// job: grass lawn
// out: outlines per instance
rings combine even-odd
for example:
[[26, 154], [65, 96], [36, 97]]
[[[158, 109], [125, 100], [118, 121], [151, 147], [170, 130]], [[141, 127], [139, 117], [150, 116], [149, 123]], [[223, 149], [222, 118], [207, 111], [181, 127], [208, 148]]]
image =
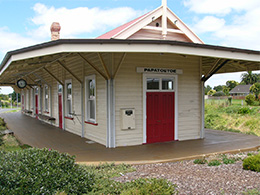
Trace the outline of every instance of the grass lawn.
[[227, 100], [205, 100], [205, 128], [212, 129], [229, 131], [238, 132], [260, 136], [260, 106], [249, 106], [245, 105], [245, 101], [243, 107], [241, 104], [243, 100], [232, 100], [232, 105], [228, 105]]
[[2, 132], [7, 129], [6, 123], [5, 123], [4, 119], [0, 118], [0, 147], [0, 151], [15, 151], [24, 149], [29, 148], [30, 148], [30, 146], [21, 144], [15, 137], [16, 136], [10, 135], [2, 135], [1, 132]]
[[17, 108], [19, 109], [9, 110], [2, 113], [10, 113], [17, 112], [21, 111], [21, 108]]

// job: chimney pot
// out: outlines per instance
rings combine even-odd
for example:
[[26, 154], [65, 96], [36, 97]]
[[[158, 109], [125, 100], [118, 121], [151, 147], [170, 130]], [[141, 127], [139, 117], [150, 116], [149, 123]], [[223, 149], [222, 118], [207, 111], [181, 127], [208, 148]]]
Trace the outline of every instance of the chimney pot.
[[57, 22], [53, 22], [50, 29], [51, 31], [51, 40], [56, 40], [60, 39], [60, 33], [61, 27], [59, 23]]

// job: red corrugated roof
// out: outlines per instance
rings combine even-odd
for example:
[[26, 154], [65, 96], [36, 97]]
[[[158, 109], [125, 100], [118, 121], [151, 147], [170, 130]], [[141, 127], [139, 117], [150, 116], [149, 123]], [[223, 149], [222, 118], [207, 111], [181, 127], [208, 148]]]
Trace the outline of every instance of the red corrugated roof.
[[113, 38], [113, 36], [122, 31], [137, 21], [144, 17], [148, 14], [150, 13], [150, 12], [146, 14], [144, 14], [144, 15], [137, 18], [127, 23], [112, 30], [96, 38], [97, 39], [109, 39]]

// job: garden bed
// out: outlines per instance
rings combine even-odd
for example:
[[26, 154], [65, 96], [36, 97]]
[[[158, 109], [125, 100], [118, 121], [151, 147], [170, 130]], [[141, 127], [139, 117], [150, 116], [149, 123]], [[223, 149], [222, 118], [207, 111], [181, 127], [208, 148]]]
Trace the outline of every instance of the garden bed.
[[[117, 181], [124, 182], [133, 180], [139, 178], [163, 178], [177, 185], [177, 189], [179, 192], [179, 194], [260, 194], [260, 172], [256, 172], [244, 170], [242, 164], [243, 164], [242, 159], [246, 158], [248, 153], [243, 153], [239, 154], [230, 154], [226, 156], [230, 159], [234, 158], [238, 160], [232, 164], [223, 164], [223, 162], [218, 166], [208, 166], [208, 164], [195, 164], [193, 160], [191, 161], [187, 161], [171, 163], [148, 164], [146, 165], [137, 165], [133, 166], [136, 170], [135, 172], [127, 173], [123, 176], [114, 179]], [[256, 154], [258, 152], [251, 152]], [[214, 156], [209, 158], [215, 158]]]

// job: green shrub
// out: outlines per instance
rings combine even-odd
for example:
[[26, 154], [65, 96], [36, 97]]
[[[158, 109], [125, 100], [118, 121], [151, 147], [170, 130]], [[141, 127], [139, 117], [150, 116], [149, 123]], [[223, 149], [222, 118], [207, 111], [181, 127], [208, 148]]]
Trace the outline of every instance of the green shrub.
[[215, 93], [212, 95], [216, 97], [225, 96], [225, 93], [221, 91], [219, 91]]
[[224, 112], [229, 114], [234, 113], [238, 113], [240, 108], [242, 107], [238, 106], [230, 106], [225, 108], [224, 108], [223, 112], [224, 110]]
[[248, 107], [240, 107], [238, 111], [238, 114], [248, 114], [252, 113], [253, 110]]
[[61, 154], [53, 150], [32, 148], [30, 149], [11, 152], [0, 152], [0, 194], [54, 194], [58, 191], [61, 192], [63, 191], [68, 194], [82, 194], [87, 193], [92, 190], [92, 187], [94, 183], [94, 175], [89, 173], [83, 168], [75, 163], [75, 158], [70, 156], [67, 154]]
[[237, 161], [233, 158], [230, 158], [224, 157], [222, 160], [224, 164], [233, 164]]
[[255, 96], [252, 94], [250, 94], [245, 97], [245, 102], [249, 105], [253, 105], [255, 101]]
[[3, 118], [0, 118], [0, 126], [2, 126], [6, 127], [6, 123]]
[[244, 195], [260, 195], [260, 189], [251, 189], [246, 192], [243, 192]]
[[224, 110], [223, 111], [228, 114], [234, 113], [235, 114], [251, 114], [255, 112], [257, 112], [257, 110], [256, 109], [245, 106], [246, 107], [236, 106], [231, 106], [224, 108]]
[[207, 162], [208, 161], [204, 158], [202, 159], [196, 159], [192, 162], [195, 164], [206, 164]]
[[125, 183], [125, 188], [121, 193], [121, 195], [146, 195], [150, 194], [155, 195], [167, 195], [178, 194], [178, 191], [176, 190], [177, 186], [171, 183], [164, 179], [154, 179], [156, 178], [148, 179], [142, 179], [142, 178], [134, 181]]
[[0, 135], [0, 146], [2, 146], [4, 142], [3, 139], [3, 135]]
[[6, 123], [3, 118], [0, 118], [0, 132], [2, 130], [6, 130], [7, 129], [6, 124]]
[[164, 179], [158, 179], [154, 178], [150, 179], [144, 179], [142, 178], [128, 182], [123, 183], [111, 180], [112, 179], [104, 178], [99, 178], [95, 183], [93, 187], [93, 190], [88, 194], [93, 195], [110, 194], [131, 195], [144, 195], [148, 194], [159, 195], [168, 195], [177, 194], [178, 192], [176, 188], [178, 187]]
[[214, 128], [217, 121], [219, 121], [219, 120], [221, 117], [217, 114], [206, 114], [205, 117], [205, 127], [208, 128]]
[[122, 164], [116, 165], [113, 163], [103, 163], [96, 166], [87, 166], [83, 167], [89, 172], [91, 172], [95, 173], [96, 177], [107, 178], [119, 177], [120, 175], [128, 172], [132, 172], [136, 169], [131, 166], [126, 164]]
[[218, 160], [213, 160], [207, 164], [209, 165], [207, 166], [217, 166], [221, 165], [221, 162]]
[[252, 156], [250, 156], [245, 159], [244, 158], [243, 165], [243, 169], [248, 170], [259, 172], [260, 172], [260, 152], [259, 154]]

